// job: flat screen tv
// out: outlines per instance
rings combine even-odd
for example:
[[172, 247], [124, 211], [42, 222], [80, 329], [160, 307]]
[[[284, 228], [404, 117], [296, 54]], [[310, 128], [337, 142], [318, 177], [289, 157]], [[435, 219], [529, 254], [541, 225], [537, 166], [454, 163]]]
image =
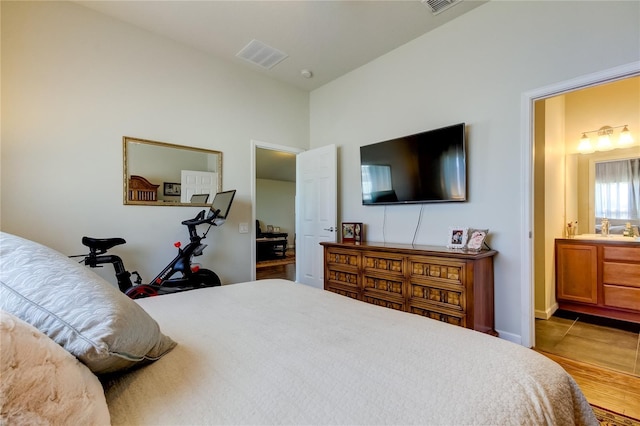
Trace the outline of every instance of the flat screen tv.
[[465, 123], [453, 125], [360, 147], [362, 199], [363, 205], [451, 202], [462, 202], [467, 200], [466, 179], [466, 142]]

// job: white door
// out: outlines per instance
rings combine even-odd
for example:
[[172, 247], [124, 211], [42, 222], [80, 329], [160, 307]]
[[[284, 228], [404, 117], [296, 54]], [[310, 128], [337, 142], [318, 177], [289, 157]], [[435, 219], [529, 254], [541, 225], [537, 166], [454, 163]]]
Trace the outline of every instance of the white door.
[[323, 248], [319, 243], [325, 241], [335, 242], [337, 237], [337, 158], [335, 145], [329, 145], [298, 154], [296, 164], [296, 281], [322, 289], [324, 285], [324, 269]]
[[215, 172], [209, 172], [186, 170], [181, 170], [181, 203], [190, 203], [191, 196], [195, 194], [210, 194], [209, 198], [207, 202], [211, 203], [215, 194], [216, 194], [218, 185], [218, 174]]

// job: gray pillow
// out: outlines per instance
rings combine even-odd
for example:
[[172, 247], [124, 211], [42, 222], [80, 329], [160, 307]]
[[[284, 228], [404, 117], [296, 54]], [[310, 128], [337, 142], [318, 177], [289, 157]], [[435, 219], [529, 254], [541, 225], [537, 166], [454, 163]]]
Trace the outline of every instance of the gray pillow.
[[0, 232], [0, 307], [37, 328], [83, 362], [96, 374], [110, 373], [157, 360], [177, 345], [173, 340], [162, 333], [156, 321], [134, 301], [122, 293], [115, 287], [84, 266], [56, 251], [37, 243], [9, 234]]

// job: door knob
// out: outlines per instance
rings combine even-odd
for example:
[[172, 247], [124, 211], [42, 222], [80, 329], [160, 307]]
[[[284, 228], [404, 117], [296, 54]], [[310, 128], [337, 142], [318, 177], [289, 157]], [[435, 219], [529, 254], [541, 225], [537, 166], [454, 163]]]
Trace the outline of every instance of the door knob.
[[331, 227], [329, 228], [324, 228], [325, 231], [334, 232], [338, 231], [337, 230], [337, 228]]

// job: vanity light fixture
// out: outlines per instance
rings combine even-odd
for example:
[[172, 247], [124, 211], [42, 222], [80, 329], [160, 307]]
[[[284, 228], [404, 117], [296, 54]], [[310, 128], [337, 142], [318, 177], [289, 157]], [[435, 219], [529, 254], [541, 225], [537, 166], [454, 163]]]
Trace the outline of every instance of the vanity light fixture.
[[[583, 132], [578, 147], [578, 152], [585, 154], [592, 153], [596, 151], [606, 151], [618, 148], [624, 148], [629, 146], [633, 143], [633, 139], [627, 125], [622, 125], [620, 126], [604, 126], [597, 130], [587, 131]], [[624, 128], [620, 133], [617, 143], [612, 142], [612, 136], [615, 128]], [[595, 147], [587, 135], [589, 133], [597, 133], [597, 141]]]

